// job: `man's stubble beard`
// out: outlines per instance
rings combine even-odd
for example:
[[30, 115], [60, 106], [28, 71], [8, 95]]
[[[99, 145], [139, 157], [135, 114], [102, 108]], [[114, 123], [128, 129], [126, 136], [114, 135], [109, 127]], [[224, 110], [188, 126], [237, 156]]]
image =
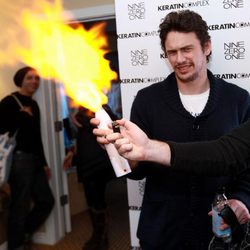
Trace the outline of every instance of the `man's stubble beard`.
[[198, 78], [198, 72], [194, 72], [193, 74], [187, 77], [180, 77], [177, 73], [176, 76], [181, 82], [186, 83], [192, 82]]

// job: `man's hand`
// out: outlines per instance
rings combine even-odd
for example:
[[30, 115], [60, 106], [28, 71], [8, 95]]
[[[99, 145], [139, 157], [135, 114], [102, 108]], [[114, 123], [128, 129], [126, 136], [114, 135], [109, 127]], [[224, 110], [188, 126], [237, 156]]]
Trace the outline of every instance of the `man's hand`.
[[[133, 123], [125, 119], [115, 121], [120, 125], [120, 133], [113, 133], [113, 130], [111, 128], [111, 123], [109, 126], [110, 130], [104, 129], [94, 129], [93, 132], [97, 137], [97, 141], [101, 144], [104, 145], [109, 143], [113, 143], [118, 151], [120, 155], [130, 160], [134, 161], [146, 160], [146, 150], [149, 140], [146, 134], [137, 126]], [[91, 119], [91, 124], [98, 126], [99, 120], [95, 118]]]
[[[110, 130], [106, 129], [102, 129], [96, 128], [93, 130], [93, 133], [96, 137], [98, 143], [104, 148], [105, 143], [106, 144], [107, 144], [111, 143], [107, 140], [106, 136], [114, 131], [111, 130], [110, 124]], [[95, 127], [96, 127], [100, 124], [100, 120], [96, 118], [92, 118], [91, 120], [90, 118], [90, 123]]]
[[234, 212], [240, 224], [244, 224], [250, 220], [250, 215], [248, 210], [244, 203], [239, 200], [233, 199], [229, 199], [228, 201], [229, 205]]
[[[98, 144], [104, 145], [110, 143], [114, 144], [119, 154], [131, 161], [150, 161], [158, 163], [163, 165], [170, 166], [171, 156], [171, 152], [168, 144], [164, 142], [149, 139], [145, 133], [135, 124], [125, 119], [115, 121], [120, 125], [120, 133], [113, 133], [112, 126], [112, 124], [108, 124], [110, 129], [94, 129], [93, 132], [97, 137]], [[99, 125], [100, 121], [93, 117], [90, 121], [92, 125], [97, 126]]]
[[[239, 200], [233, 199], [229, 199], [228, 202], [228, 204], [235, 214], [239, 223], [242, 224], [243, 224], [247, 223], [250, 219], [250, 215], [248, 210], [244, 203]], [[222, 222], [220, 229], [223, 230], [224, 230], [231, 226], [227, 224], [226, 224], [223, 219]], [[209, 215], [212, 216], [212, 211], [211, 212], [210, 210]]]

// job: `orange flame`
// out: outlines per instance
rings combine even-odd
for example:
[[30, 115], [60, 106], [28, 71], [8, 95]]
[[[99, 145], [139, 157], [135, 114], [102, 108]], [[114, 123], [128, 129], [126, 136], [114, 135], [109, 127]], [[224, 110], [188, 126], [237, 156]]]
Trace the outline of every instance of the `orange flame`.
[[43, 11], [42, 15], [34, 14], [27, 10], [22, 12], [22, 23], [28, 35], [29, 45], [23, 46], [16, 46], [16, 52], [22, 62], [37, 69], [40, 75], [45, 78], [52, 78], [64, 84], [67, 95], [73, 99], [76, 103], [89, 109], [95, 112], [102, 107], [101, 105], [107, 103], [107, 96], [103, 93], [108, 91], [111, 81], [117, 78], [116, 73], [109, 68], [109, 61], [103, 57], [108, 51], [108, 46], [107, 39], [104, 34], [105, 25], [103, 23], [95, 26], [88, 31], [80, 24], [73, 28], [68, 25], [59, 0], [53, 4], [46, 2], [41, 2]]

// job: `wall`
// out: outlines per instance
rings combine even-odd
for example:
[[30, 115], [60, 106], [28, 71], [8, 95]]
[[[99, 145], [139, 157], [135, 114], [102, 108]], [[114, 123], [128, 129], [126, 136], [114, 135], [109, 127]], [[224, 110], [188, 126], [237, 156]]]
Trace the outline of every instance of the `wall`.
[[105, 5], [112, 4], [114, 4], [114, 0], [81, 0], [64, 0], [63, 3], [64, 8], [69, 10], [76, 9], [88, 8], [93, 7]]
[[[199, 13], [207, 22], [212, 41], [212, 59], [208, 66], [215, 76], [236, 84], [250, 91], [250, 72], [249, 68], [250, 60], [250, 38], [249, 34], [250, 26], [250, 20], [249, 16], [250, 4], [250, 0], [226, 0], [189, 1], [143, 0], [129, 0], [125, 1], [119, 0], [115, 0], [117, 26], [119, 62], [121, 83], [123, 115], [128, 119], [130, 116], [130, 108], [138, 90], [142, 88], [155, 83], [164, 79], [172, 70], [164, 56], [160, 46], [158, 27], [162, 19], [171, 11], [176, 11], [186, 9], [190, 9]], [[145, 180], [137, 181], [128, 180], [128, 193], [131, 239], [131, 249], [139, 249], [139, 242], [136, 236], [137, 225], [141, 207], [142, 197], [144, 192]]]

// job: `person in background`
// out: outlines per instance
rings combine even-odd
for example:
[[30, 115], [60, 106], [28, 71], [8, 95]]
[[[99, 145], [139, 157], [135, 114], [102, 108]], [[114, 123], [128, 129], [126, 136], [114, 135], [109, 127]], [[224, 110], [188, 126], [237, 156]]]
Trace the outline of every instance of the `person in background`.
[[[138, 125], [151, 140], [186, 142], [216, 139], [247, 120], [250, 115], [250, 99], [247, 91], [235, 85], [214, 77], [211, 71], [207, 70], [207, 63], [211, 54], [211, 41], [206, 23], [199, 14], [189, 10], [170, 12], [160, 25], [160, 33], [161, 45], [174, 71], [162, 82], [154, 84], [139, 91], [134, 100], [131, 111], [131, 121]], [[136, 167], [129, 177], [135, 179], [146, 179], [145, 189], [137, 233], [142, 250], [206, 250], [212, 237], [211, 219], [208, 215], [215, 192], [221, 186], [226, 186], [230, 205], [238, 208], [237, 216], [249, 213], [250, 206], [249, 195], [249, 184], [250, 177], [249, 172], [239, 178], [224, 176], [201, 176], [191, 173], [184, 173], [150, 162], [132, 162]]]
[[[71, 115], [71, 120], [77, 129], [76, 138], [76, 154], [73, 161], [76, 166], [77, 170], [78, 181], [83, 185], [87, 202], [89, 207], [89, 211], [93, 230], [91, 237], [84, 245], [82, 249], [85, 250], [105, 250], [109, 248], [108, 231], [108, 215], [106, 199], [106, 191], [108, 183], [115, 178], [115, 174], [106, 151], [98, 144], [95, 137], [92, 132], [93, 128], [89, 121], [96, 115], [93, 112], [83, 107], [79, 107], [78, 112], [72, 117]], [[69, 152], [66, 156], [64, 162], [64, 169], [66, 169], [72, 165], [72, 157], [75, 152]], [[113, 114], [109, 106], [105, 105], [105, 109], [113, 120], [117, 119], [117, 116]]]
[[8, 250], [14, 250], [31, 249], [31, 239], [33, 234], [45, 221], [49, 215], [54, 205], [54, 198], [48, 182], [50, 171], [45, 158], [41, 136], [40, 119], [40, 112], [37, 102], [32, 98], [39, 87], [40, 83], [40, 78], [36, 70], [28, 66], [18, 69], [14, 76], [14, 82], [19, 90], [3, 98], [0, 103], [0, 115], [2, 118], [0, 126], [0, 134], [8, 132], [12, 135], [16, 133], [16, 145], [14, 152], [13, 161], [8, 182], [9, 182], [11, 194], [11, 199], [9, 211], [8, 226]]

